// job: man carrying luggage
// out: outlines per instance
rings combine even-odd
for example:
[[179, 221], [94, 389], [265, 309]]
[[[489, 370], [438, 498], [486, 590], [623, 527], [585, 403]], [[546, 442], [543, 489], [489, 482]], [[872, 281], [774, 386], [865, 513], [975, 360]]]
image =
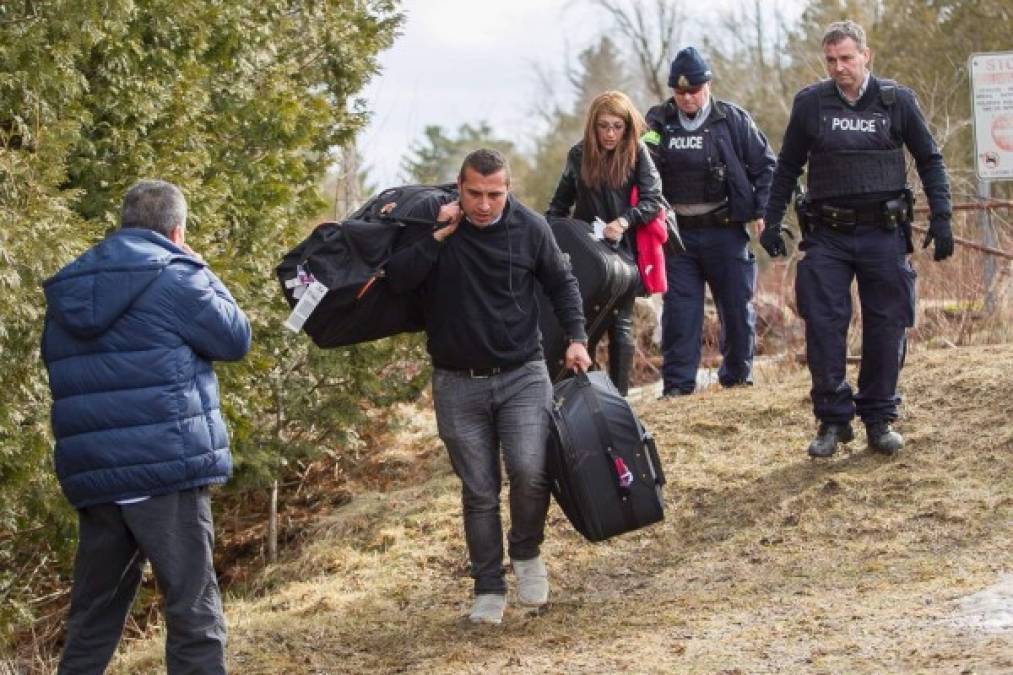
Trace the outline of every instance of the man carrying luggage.
[[[829, 79], [805, 88], [796, 95], [776, 168], [760, 242], [771, 256], [787, 254], [780, 224], [797, 179], [808, 163], [808, 194], [799, 206], [805, 256], [798, 264], [796, 280], [797, 308], [806, 325], [806, 353], [812, 380], [811, 398], [820, 429], [808, 449], [810, 457], [828, 457], [853, 438], [852, 420], [857, 413], [865, 424], [869, 448], [890, 455], [903, 447], [902, 435], [891, 429], [900, 399], [895, 390], [904, 354], [906, 328], [913, 325], [915, 312], [915, 274], [908, 259], [913, 198], [906, 184], [904, 146], [912, 154], [932, 211], [925, 246], [935, 240], [934, 259], [939, 262], [953, 254], [949, 185], [942, 157], [911, 90], [869, 73], [870, 53], [863, 28], [851, 21], [839, 21], [828, 26], [821, 43]], [[847, 334], [851, 317], [851, 283], [857, 278], [863, 321], [862, 354], [857, 393], [853, 393], [846, 374]]]
[[434, 367], [432, 388], [439, 433], [462, 485], [464, 525], [475, 595], [469, 618], [474, 623], [500, 623], [507, 603], [499, 493], [501, 487], [500, 450], [507, 470], [511, 521], [509, 552], [517, 582], [517, 599], [521, 605], [539, 607], [548, 601], [547, 571], [539, 555], [550, 494], [546, 468], [546, 448], [552, 388], [543, 356], [538, 327], [537, 282], [541, 284], [567, 334], [566, 367], [585, 370], [592, 364], [587, 352], [581, 299], [576, 284], [544, 218], [509, 195], [510, 173], [506, 159], [495, 150], [479, 149], [466, 156], [458, 177], [459, 201], [435, 196], [412, 214], [441, 225], [432, 235], [392, 256], [386, 272], [395, 291], [422, 288], [428, 348]]

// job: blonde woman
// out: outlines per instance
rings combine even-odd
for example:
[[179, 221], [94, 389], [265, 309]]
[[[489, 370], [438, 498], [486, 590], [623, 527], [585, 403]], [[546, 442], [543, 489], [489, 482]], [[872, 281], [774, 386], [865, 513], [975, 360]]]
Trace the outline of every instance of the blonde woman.
[[[632, 261], [636, 260], [636, 229], [653, 219], [662, 205], [662, 185], [660, 176], [645, 145], [639, 140], [645, 129], [644, 119], [627, 96], [620, 91], [608, 91], [593, 99], [587, 115], [582, 141], [570, 148], [564, 169], [546, 214], [550, 217], [573, 217], [590, 223], [597, 217], [605, 222], [604, 236], [629, 255]], [[617, 308], [608, 330], [609, 342], [608, 374], [622, 395], [627, 395], [635, 345], [632, 335], [633, 297]], [[635, 207], [630, 204], [631, 189], [635, 186], [639, 189], [639, 201]], [[591, 344], [588, 350], [593, 356], [595, 345]]]

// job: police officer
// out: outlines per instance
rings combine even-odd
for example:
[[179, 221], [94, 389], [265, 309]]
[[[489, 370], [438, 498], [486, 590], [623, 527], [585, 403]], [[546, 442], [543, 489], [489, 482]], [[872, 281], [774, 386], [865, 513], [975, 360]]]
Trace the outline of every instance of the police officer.
[[[852, 21], [832, 22], [823, 35], [822, 46], [829, 80], [806, 87], [796, 95], [777, 164], [761, 243], [771, 256], [787, 254], [780, 223], [802, 167], [808, 162], [807, 197], [798, 201], [804, 253], [796, 272], [797, 308], [806, 325], [807, 359], [812, 378], [811, 396], [820, 431], [807, 450], [812, 457], [828, 457], [854, 437], [851, 422], [856, 413], [865, 422], [868, 444], [872, 450], [889, 455], [903, 447], [903, 437], [891, 428], [900, 398], [895, 390], [904, 353], [906, 328], [913, 325], [915, 310], [915, 274], [908, 259], [913, 198], [905, 183], [904, 145], [914, 158], [931, 210], [930, 226], [923, 247], [934, 241], [934, 259], [939, 262], [953, 254], [949, 186], [944, 163], [911, 90], [870, 74], [868, 67], [871, 57], [864, 30]], [[863, 320], [862, 355], [856, 393], [846, 379], [846, 345], [851, 313], [851, 283], [857, 278]]]
[[747, 222], [760, 229], [774, 171], [775, 157], [766, 139], [746, 111], [733, 104], [711, 98], [712, 71], [694, 46], [680, 51], [672, 62], [668, 83], [674, 92], [671, 99], [650, 109], [646, 117], [649, 130], [643, 137], [661, 174], [664, 195], [677, 214], [685, 251], [666, 255], [668, 290], [664, 295], [662, 321], [663, 397], [693, 393], [700, 359], [705, 283], [710, 287], [721, 323], [720, 349], [723, 358], [718, 377], [724, 387], [751, 383], [755, 336], [755, 313], [752, 303], [756, 278], [756, 263], [748, 245]]

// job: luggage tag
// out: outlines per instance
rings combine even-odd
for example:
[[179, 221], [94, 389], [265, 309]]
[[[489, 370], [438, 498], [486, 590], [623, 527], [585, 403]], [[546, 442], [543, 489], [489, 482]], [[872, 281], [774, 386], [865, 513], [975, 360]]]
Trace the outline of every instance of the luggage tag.
[[622, 457], [615, 453], [613, 448], [609, 447], [606, 451], [615, 471], [618, 487], [620, 492], [624, 497], [629, 494], [630, 488], [634, 481], [634, 475], [625, 462]]
[[327, 287], [323, 284], [315, 280], [307, 286], [304, 286], [304, 292], [283, 325], [293, 332], [299, 332], [313, 311], [324, 297], [328, 291]]
[[619, 481], [620, 488], [628, 489], [634, 483], [634, 476], [621, 457], [616, 456], [614, 461]]
[[293, 289], [292, 293], [294, 300], [300, 300], [305, 292], [307, 287], [315, 281], [314, 276], [301, 265], [297, 265], [297, 276], [296, 276], [285, 281], [285, 288]]

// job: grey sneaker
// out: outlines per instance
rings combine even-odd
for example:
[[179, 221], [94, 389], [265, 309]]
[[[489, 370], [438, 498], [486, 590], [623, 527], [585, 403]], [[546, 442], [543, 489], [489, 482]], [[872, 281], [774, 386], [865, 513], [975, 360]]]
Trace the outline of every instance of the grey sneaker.
[[866, 431], [868, 444], [871, 449], [882, 454], [891, 455], [904, 446], [904, 439], [900, 434], [892, 429], [889, 422], [874, 422], [866, 425]]
[[469, 616], [469, 620], [473, 623], [501, 624], [506, 604], [506, 596], [502, 594], [482, 594], [475, 597]]
[[529, 560], [513, 560], [512, 564], [517, 580], [517, 594], [519, 603], [526, 606], [539, 607], [547, 603], [549, 589], [546, 568], [539, 556]]
[[850, 423], [841, 424], [821, 423], [816, 437], [808, 447], [808, 455], [813, 458], [828, 458], [834, 454], [838, 444], [846, 444], [854, 439], [854, 432]]

